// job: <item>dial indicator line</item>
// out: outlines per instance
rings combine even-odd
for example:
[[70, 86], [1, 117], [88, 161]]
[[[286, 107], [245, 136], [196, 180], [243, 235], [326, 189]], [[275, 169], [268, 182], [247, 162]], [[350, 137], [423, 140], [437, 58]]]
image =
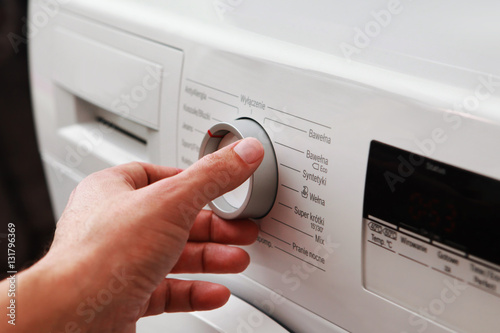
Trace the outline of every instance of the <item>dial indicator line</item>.
[[281, 202], [279, 202], [277, 203], [287, 208], [292, 209], [294, 209], [292, 207], [285, 204]]
[[308, 236], [312, 238], [314, 237], [314, 236], [303, 231], [290, 225], [275, 218], [270, 218], [273, 220], [282, 224], [291, 228]]
[[308, 132], [304, 130], [297, 127], [292, 126], [278, 121], [267, 117], [265, 118], [264, 119], [264, 124], [266, 120], [272, 121], [279, 124], [304, 133], [306, 133]]
[[237, 111], [238, 114], [239, 112], [239, 108], [235, 106], [230, 104], [214, 98], [210, 97], [207, 98], [209, 99], [219, 103], [223, 104], [236, 109]]
[[300, 153], [304, 154], [304, 151], [302, 151], [298, 149], [292, 147], [276, 141], [273, 142], [275, 143], [282, 146], [290, 149]]
[[298, 193], [299, 191], [286, 185], [282, 184], [280, 185], [282, 186], [293, 191]]
[[213, 132], [212, 134], [210, 130], [207, 130], [208, 135], [213, 138], [222, 138], [225, 136], [223, 135], [214, 135]]
[[300, 173], [300, 170], [293, 168], [284, 164], [280, 163], [280, 165], [287, 168]]
[[325, 270], [305, 260], [291, 253], [276, 246], [275, 247], [275, 248], [285, 253], [310, 265], [316, 268], [317, 268], [322, 271], [325, 272]]
[[275, 111], [291, 116], [296, 118], [299, 119], [315, 124], [319, 126], [326, 127], [324, 128], [331, 129], [331, 127], [305, 118], [297, 116], [287, 112], [274, 108], [268, 106], [267, 108], [272, 110]]
[[264, 231], [261, 228], [260, 232], [261, 232], [280, 241], [288, 245], [290, 245], [292, 244], [288, 242], [273, 235]]
[[221, 92], [234, 97], [238, 98], [239, 96], [228, 92], [214, 87], [197, 81], [187, 78], [186, 77], [186, 81], [187, 81], [203, 86], [213, 90]]

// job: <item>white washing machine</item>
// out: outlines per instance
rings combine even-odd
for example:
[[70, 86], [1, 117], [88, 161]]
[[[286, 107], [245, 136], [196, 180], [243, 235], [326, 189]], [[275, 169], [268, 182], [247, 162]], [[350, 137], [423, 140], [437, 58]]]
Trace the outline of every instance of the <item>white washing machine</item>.
[[247, 248], [252, 260], [248, 269], [240, 275], [206, 275], [193, 277], [227, 284], [234, 295], [227, 306], [213, 312], [165, 315], [138, 322], [142, 332], [162, 332], [177, 326], [193, 332], [277, 332], [278, 325], [291, 332], [379, 332], [392, 333], [497, 332], [500, 325], [500, 108], [500, 27], [497, 16], [500, 4], [491, 2], [390, 0], [376, 1], [193, 0], [189, 1], [115, 0], [32, 0], [29, 13], [31, 78], [38, 139], [55, 212], [60, 215], [70, 192], [88, 173], [117, 164], [137, 160], [185, 168], [197, 160], [208, 129], [225, 127], [220, 136], [233, 131], [226, 127], [244, 119], [258, 125], [262, 138], [266, 137], [274, 154], [273, 189], [269, 191], [266, 184], [243, 189], [243, 199], [228, 205], [231, 215], [260, 191], [273, 192], [262, 204], [271, 207], [255, 221], [261, 228], [257, 243]]

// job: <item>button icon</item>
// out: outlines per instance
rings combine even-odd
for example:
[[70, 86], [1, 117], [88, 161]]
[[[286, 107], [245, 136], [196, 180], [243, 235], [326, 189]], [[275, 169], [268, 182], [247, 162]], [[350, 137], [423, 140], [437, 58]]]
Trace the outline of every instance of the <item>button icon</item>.
[[301, 194], [303, 198], [307, 198], [308, 197], [308, 193], [309, 191], [307, 186], [303, 186], [303, 191], [302, 189]]

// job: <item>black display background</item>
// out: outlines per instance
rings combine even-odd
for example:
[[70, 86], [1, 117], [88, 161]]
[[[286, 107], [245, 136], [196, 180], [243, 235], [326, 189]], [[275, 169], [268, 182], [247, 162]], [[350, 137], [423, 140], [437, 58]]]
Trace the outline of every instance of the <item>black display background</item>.
[[500, 181], [483, 176], [375, 141], [371, 142], [365, 189], [364, 208], [363, 214], [365, 218], [371, 215], [439, 242], [494, 263], [500, 264]]

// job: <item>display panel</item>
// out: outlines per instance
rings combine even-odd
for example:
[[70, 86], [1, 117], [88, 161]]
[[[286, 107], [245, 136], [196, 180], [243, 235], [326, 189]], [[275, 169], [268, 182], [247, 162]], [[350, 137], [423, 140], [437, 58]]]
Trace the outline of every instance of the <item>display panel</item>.
[[365, 190], [364, 217], [372, 216], [422, 236], [433, 242], [438, 242], [471, 256], [480, 258], [496, 264], [500, 264], [500, 181], [483, 176], [446, 164], [375, 141], [371, 142]]
[[363, 282], [366, 289], [409, 310], [408, 322], [419, 332], [425, 329], [417, 324], [424, 317], [458, 332], [477, 332], [479, 328], [473, 318], [481, 318], [481, 332], [497, 332], [500, 301], [500, 246], [498, 240], [500, 233], [499, 221], [500, 207], [500, 182], [453, 166], [378, 142], [371, 141], [365, 188], [363, 226]]

